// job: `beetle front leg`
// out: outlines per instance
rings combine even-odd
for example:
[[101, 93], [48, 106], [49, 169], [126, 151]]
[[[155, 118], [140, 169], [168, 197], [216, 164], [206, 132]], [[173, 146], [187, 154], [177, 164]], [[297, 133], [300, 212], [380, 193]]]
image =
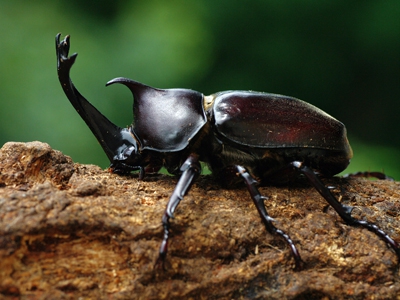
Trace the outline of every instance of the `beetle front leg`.
[[251, 196], [255, 205], [264, 224], [268, 232], [279, 235], [286, 241], [290, 248], [292, 252], [293, 256], [295, 260], [295, 269], [299, 271], [302, 267], [303, 262], [297, 249], [290, 237], [286, 233], [280, 229], [276, 228], [273, 224], [274, 219], [268, 215], [264, 203], [265, 197], [261, 195], [256, 186], [257, 182], [243, 167], [236, 165], [235, 168], [237, 172], [237, 175], [241, 177], [244, 181]]
[[162, 218], [162, 222], [164, 230], [163, 240], [160, 247], [159, 254], [158, 258], [156, 262], [155, 267], [164, 268], [164, 264], [168, 249], [168, 242], [169, 238], [170, 224], [169, 220], [173, 217], [174, 212], [179, 203], [188, 192], [195, 179], [198, 177], [201, 172], [201, 166], [197, 155], [193, 154], [189, 156], [181, 167], [182, 174], [169, 200], [165, 211]]
[[352, 217], [351, 213], [354, 207], [341, 204], [332, 194], [329, 189], [325, 186], [314, 172], [314, 171], [300, 162], [296, 161], [291, 163], [292, 165], [307, 177], [309, 181], [317, 190], [321, 195], [335, 210], [339, 215], [348, 225], [361, 226], [366, 228], [378, 236], [390, 245], [400, 259], [400, 245], [381, 229], [376, 225], [363, 220], [359, 220]]

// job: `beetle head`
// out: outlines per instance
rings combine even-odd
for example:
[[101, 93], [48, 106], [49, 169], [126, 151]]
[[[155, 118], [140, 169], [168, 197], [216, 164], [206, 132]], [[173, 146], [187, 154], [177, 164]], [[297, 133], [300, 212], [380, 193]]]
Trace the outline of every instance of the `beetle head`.
[[144, 172], [142, 155], [140, 154], [137, 140], [129, 129], [120, 127], [114, 124], [102, 114], [87, 100], [81, 95], [72, 82], [70, 78], [70, 70], [76, 59], [77, 55], [68, 56], [70, 45], [70, 40], [68, 35], [60, 43], [60, 34], [57, 34], [56, 39], [57, 70], [60, 83], [66, 95], [71, 103], [86, 123], [97, 139], [111, 163], [110, 168], [112, 172], [119, 173], [128, 173], [136, 170], [140, 170], [140, 176], [144, 177]]
[[113, 158], [111, 160], [110, 170], [114, 173], [125, 174], [138, 170], [140, 171], [139, 177], [142, 178], [144, 177], [144, 168], [142, 164], [142, 156], [138, 150], [138, 144], [137, 142], [129, 130], [125, 128], [120, 131], [120, 140], [119, 147], [115, 150]]

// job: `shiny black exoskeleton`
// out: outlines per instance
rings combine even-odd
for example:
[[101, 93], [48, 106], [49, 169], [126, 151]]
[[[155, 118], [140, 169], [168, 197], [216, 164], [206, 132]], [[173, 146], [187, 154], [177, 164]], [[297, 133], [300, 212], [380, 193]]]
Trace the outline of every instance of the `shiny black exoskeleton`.
[[78, 54], [68, 57], [70, 43], [69, 36], [60, 42], [60, 33], [56, 37], [57, 64], [58, 76], [65, 94], [99, 141], [111, 163], [110, 170], [121, 174], [139, 170], [139, 177], [143, 178], [147, 172], [156, 172], [163, 166], [172, 174], [181, 175], [170, 199], [162, 219], [164, 235], [156, 265], [163, 265], [167, 251], [170, 225], [169, 221], [179, 203], [188, 192], [192, 184], [201, 171], [200, 161], [206, 162], [214, 175], [225, 185], [233, 184], [239, 179], [245, 183], [267, 230], [282, 237], [288, 244], [294, 256], [296, 267], [300, 267], [301, 259], [298, 250], [288, 235], [273, 225], [273, 220], [268, 214], [264, 205], [265, 198], [259, 192], [256, 186], [257, 181], [284, 182], [302, 173], [347, 224], [365, 227], [375, 233], [392, 247], [400, 258], [399, 244], [378, 227], [366, 221], [354, 219], [351, 215], [353, 207], [341, 205], [320, 180], [318, 176], [333, 176], [346, 168], [352, 156], [352, 151], [347, 138], [345, 126], [339, 121], [312, 105], [297, 99], [281, 95], [244, 91], [226, 91], [207, 96], [189, 89], [156, 89], [126, 78], [118, 78], [111, 80], [107, 84], [121, 83], [130, 89], [134, 98], [133, 114], [134, 118], [133, 124], [128, 128], [121, 128], [113, 124], [81, 95], [70, 80], [69, 72]]

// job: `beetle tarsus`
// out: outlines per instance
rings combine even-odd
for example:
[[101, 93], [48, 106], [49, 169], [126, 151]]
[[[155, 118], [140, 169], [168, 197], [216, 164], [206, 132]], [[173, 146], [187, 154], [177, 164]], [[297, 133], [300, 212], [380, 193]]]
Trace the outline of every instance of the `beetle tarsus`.
[[346, 224], [354, 226], [360, 226], [364, 227], [374, 233], [387, 243], [395, 252], [400, 260], [400, 248], [399, 244], [394, 240], [386, 233], [376, 225], [363, 220], [358, 220], [352, 217], [351, 213], [354, 207], [341, 204], [332, 194], [329, 189], [325, 187], [325, 186], [315, 173], [308, 167], [301, 163], [297, 162], [294, 162], [291, 164], [307, 177], [309, 181], [317, 190], [321, 195], [335, 210], [339, 215], [345, 222]]
[[294, 243], [288, 234], [274, 226], [272, 223], [274, 220], [268, 214], [265, 207], [264, 200], [268, 198], [261, 195], [256, 186], [257, 182], [243, 167], [237, 165], [235, 167], [237, 171], [237, 175], [241, 177], [244, 181], [256, 207], [263, 222], [268, 232], [272, 234], [280, 235], [286, 242], [289, 246], [293, 255], [295, 262], [295, 269], [298, 270], [302, 269], [303, 265], [303, 262], [299, 253]]
[[139, 179], [142, 180], [144, 179], [145, 175], [145, 171], [144, 167], [140, 167], [139, 170]]
[[164, 268], [165, 259], [168, 249], [168, 244], [170, 228], [170, 218], [173, 218], [173, 215], [176, 208], [185, 195], [187, 194], [191, 186], [195, 180], [201, 172], [201, 166], [197, 155], [191, 154], [186, 160], [183, 164], [180, 170], [181, 170], [182, 174], [169, 200], [165, 211], [162, 218], [162, 222], [164, 230], [164, 234], [162, 242], [160, 246], [159, 255], [155, 265], [156, 268]]
[[154, 268], [157, 269], [165, 271], [165, 261], [166, 255], [168, 251], [168, 247], [169, 229], [169, 219], [165, 217], [167, 213], [164, 213], [163, 218], [164, 235], [163, 240], [160, 246], [159, 255], [155, 263]]

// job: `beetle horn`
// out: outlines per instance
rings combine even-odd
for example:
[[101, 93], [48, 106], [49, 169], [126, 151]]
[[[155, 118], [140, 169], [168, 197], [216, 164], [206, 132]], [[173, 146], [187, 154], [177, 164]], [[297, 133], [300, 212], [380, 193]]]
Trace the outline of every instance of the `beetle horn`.
[[124, 85], [128, 87], [134, 96], [135, 97], [135, 101], [138, 101], [142, 97], [138, 96], [142, 94], [142, 93], [154, 91], [159, 89], [154, 88], [128, 78], [123, 77], [119, 77], [111, 80], [106, 83], [106, 87], [115, 83], [119, 83]]
[[88, 101], [83, 97], [75, 87], [70, 78], [70, 70], [76, 59], [77, 53], [74, 54], [68, 57], [69, 47], [70, 47], [69, 36], [66, 36], [60, 43], [60, 34], [57, 34], [56, 39], [57, 66], [58, 78], [65, 93], [71, 103], [82, 118], [86, 123], [101, 145], [110, 161], [113, 162], [113, 158], [116, 156], [121, 145], [129, 143], [133, 138], [126, 128], [122, 128], [114, 124], [101, 113]]

